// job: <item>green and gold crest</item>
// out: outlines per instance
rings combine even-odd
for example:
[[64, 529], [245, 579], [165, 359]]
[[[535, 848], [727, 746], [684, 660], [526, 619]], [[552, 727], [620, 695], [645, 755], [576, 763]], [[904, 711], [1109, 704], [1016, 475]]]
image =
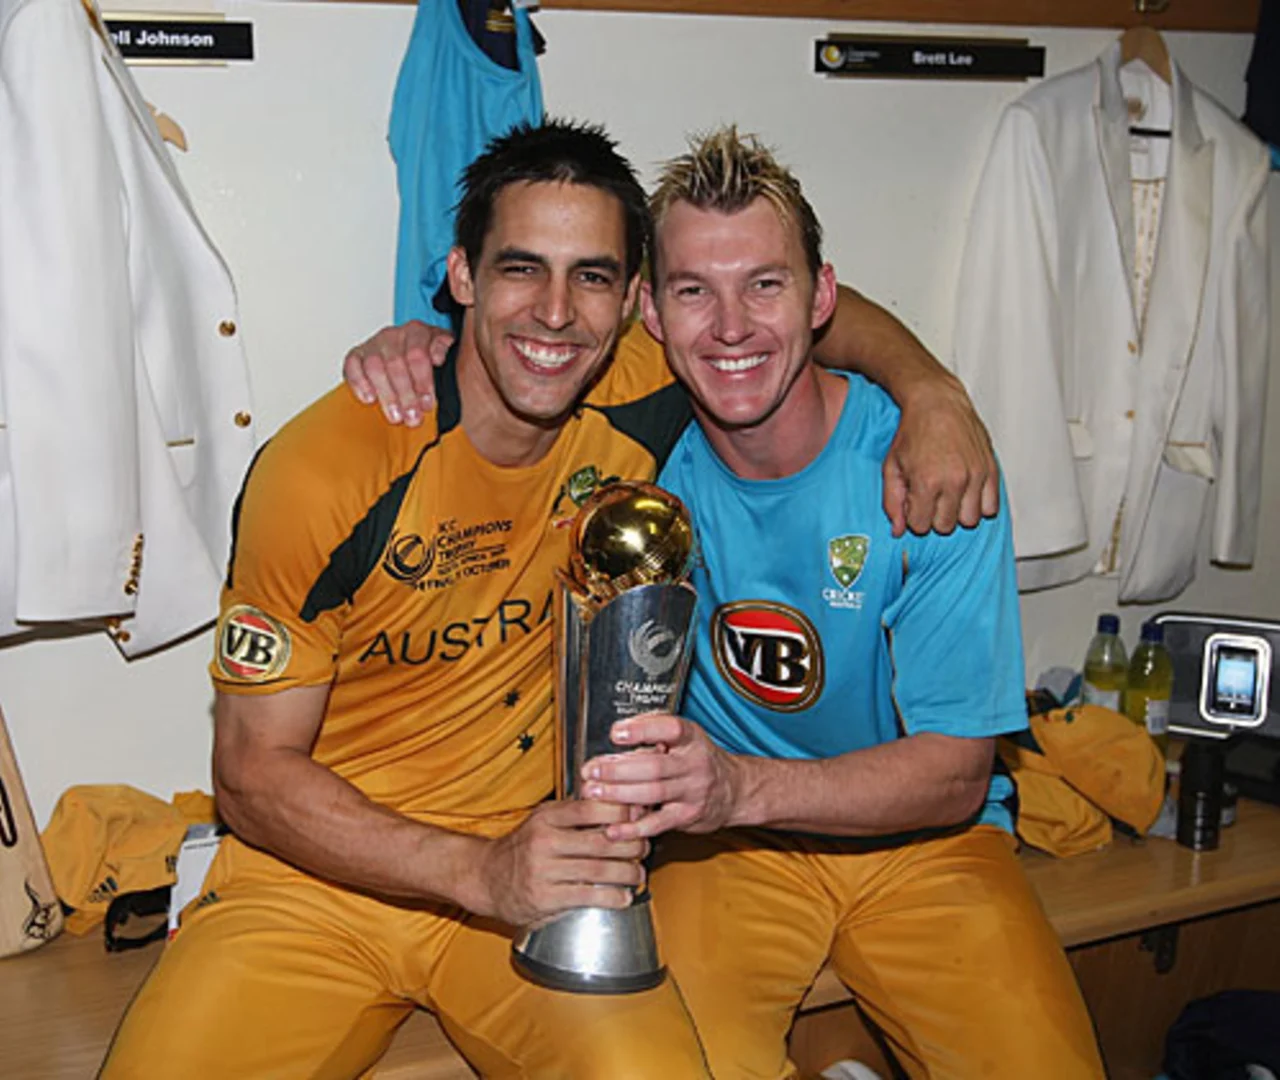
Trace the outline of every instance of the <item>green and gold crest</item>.
[[830, 569], [838, 584], [844, 589], [849, 589], [858, 579], [863, 569], [869, 546], [869, 538], [864, 535], [847, 535], [829, 540], [828, 551]]
[[580, 507], [594, 492], [600, 483], [599, 473], [596, 465], [588, 465], [571, 475], [565, 485], [565, 492], [574, 504]]

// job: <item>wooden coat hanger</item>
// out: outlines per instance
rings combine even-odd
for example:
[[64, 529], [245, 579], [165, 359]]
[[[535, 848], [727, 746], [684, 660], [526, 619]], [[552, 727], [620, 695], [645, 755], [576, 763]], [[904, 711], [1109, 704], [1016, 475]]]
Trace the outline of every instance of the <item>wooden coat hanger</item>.
[[155, 106], [148, 102], [147, 104], [159, 132], [164, 141], [173, 145], [178, 149], [185, 152], [188, 148], [186, 137], [184, 132], [180, 125], [168, 115], [158, 110]]
[[[1120, 38], [1122, 67], [1133, 60], [1140, 60], [1158, 77], [1169, 86], [1172, 80], [1171, 61], [1166, 44], [1158, 31], [1147, 25], [1138, 25], [1126, 29]], [[1128, 134], [1155, 138], [1166, 139], [1171, 136], [1171, 130], [1130, 125]]]
[[108, 35], [99, 15], [93, 3], [88, 0], [81, 0], [81, 5], [90, 23], [94, 30], [104, 41], [108, 40]]
[[1135, 60], [1140, 60], [1167, 84], [1171, 84], [1172, 79], [1171, 62], [1167, 47], [1160, 33], [1155, 29], [1147, 25], [1138, 25], [1126, 29], [1120, 38], [1121, 54], [1121, 66]]
[[[154, 105], [147, 103], [150, 113], [163, 140], [173, 145], [183, 152], [187, 151], [188, 145], [185, 134], [180, 125], [170, 117], [156, 109]], [[109, 34], [99, 14], [91, 0], [80, 0], [83, 9], [95, 33], [106, 43], [110, 42]]]

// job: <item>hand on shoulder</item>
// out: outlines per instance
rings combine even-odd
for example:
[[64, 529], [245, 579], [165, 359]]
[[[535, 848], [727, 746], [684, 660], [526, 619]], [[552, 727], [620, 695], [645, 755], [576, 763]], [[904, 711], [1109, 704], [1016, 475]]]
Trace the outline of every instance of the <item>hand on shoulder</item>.
[[399, 326], [386, 327], [348, 352], [343, 363], [343, 376], [353, 395], [364, 404], [378, 403], [389, 424], [404, 423], [412, 428], [420, 423], [425, 412], [434, 407], [434, 368], [443, 365], [454, 336], [445, 330], [414, 320]]
[[900, 536], [907, 528], [920, 535], [934, 530], [946, 536], [958, 525], [975, 528], [983, 518], [997, 515], [999, 508], [999, 471], [988, 434], [961, 382], [949, 374], [922, 382], [903, 400], [899, 428], [884, 462], [884, 508], [892, 523], [894, 536]]

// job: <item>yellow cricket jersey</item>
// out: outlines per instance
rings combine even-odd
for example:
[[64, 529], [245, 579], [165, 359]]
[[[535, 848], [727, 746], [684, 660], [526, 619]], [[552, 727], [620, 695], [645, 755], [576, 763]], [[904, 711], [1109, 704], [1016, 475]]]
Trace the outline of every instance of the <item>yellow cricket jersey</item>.
[[463, 831], [498, 832], [554, 789], [550, 656], [553, 570], [567, 565], [569, 527], [577, 507], [598, 485], [616, 477], [652, 479], [690, 418], [687, 400], [669, 372], [659, 346], [637, 325], [622, 338], [615, 359], [542, 461], [527, 468], [498, 468], [477, 454], [463, 430], [453, 360], [437, 373], [438, 408], [416, 429], [390, 425], [340, 386], [293, 419], [259, 452], [241, 493], [211, 672], [219, 691], [268, 694], [303, 685], [332, 685], [314, 757], [379, 802], [411, 816]]

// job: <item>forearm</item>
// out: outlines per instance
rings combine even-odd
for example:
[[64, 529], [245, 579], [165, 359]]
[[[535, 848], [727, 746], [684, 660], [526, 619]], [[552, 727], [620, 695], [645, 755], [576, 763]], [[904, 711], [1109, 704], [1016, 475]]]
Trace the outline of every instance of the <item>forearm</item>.
[[970, 819], [982, 805], [988, 786], [992, 753], [992, 740], [962, 740], [925, 733], [825, 760], [787, 760], [734, 756], [736, 797], [729, 825], [769, 827], [832, 835], [861, 836], [888, 835], [915, 829], [947, 827]]
[[884, 309], [847, 286], [841, 285], [836, 313], [815, 345], [815, 354], [819, 362], [829, 367], [858, 372], [881, 386], [901, 406], [914, 391], [931, 386], [951, 390], [959, 388], [959, 383], [900, 321]]
[[231, 775], [215, 768], [215, 787], [220, 815], [239, 838], [320, 877], [387, 896], [439, 899], [470, 908], [472, 877], [479, 850], [488, 841], [416, 822], [371, 800], [343, 778], [295, 748], [278, 748], [261, 754], [252, 765]]

